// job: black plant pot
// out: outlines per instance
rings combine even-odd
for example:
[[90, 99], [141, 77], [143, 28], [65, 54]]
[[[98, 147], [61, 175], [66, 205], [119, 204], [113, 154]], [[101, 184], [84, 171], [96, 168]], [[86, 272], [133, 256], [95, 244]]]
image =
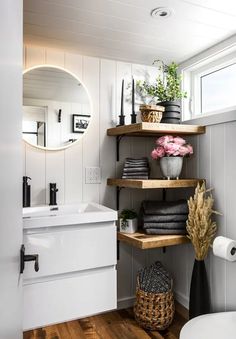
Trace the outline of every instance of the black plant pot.
[[200, 315], [210, 313], [210, 298], [209, 287], [207, 278], [207, 274], [204, 260], [199, 260], [195, 259], [192, 275], [190, 290], [189, 313], [189, 318], [191, 319]]
[[162, 102], [159, 102], [158, 105], [166, 107], [162, 117], [161, 123], [172, 123], [179, 124], [180, 122], [181, 114], [180, 116], [181, 112], [180, 102], [178, 101], [166, 101]]

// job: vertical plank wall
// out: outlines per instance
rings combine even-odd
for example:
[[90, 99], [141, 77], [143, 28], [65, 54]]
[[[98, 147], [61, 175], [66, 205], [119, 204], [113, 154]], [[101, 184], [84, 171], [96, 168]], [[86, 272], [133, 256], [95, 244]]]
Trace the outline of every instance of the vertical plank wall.
[[[236, 121], [228, 122], [207, 126], [205, 135], [189, 138], [188, 139], [193, 145], [196, 153], [192, 159], [187, 159], [186, 172], [186, 177], [198, 177], [205, 178], [207, 182], [207, 186], [213, 188], [213, 193], [215, 200], [215, 209], [223, 213], [223, 216], [216, 216], [218, 231], [217, 235], [225, 236], [236, 240], [236, 214], [235, 210], [236, 202], [235, 156], [234, 147], [236, 131]], [[228, 262], [213, 255], [211, 248], [206, 263], [211, 291], [212, 311], [227, 311], [236, 309], [236, 292], [235, 288], [236, 280], [236, 263], [232, 262]], [[188, 306], [189, 296], [189, 289], [194, 258], [194, 254], [191, 245], [169, 248], [169, 268], [174, 277], [175, 283], [175, 288], [178, 294], [178, 299], [186, 306]]]
[[[49, 199], [49, 192], [48, 187], [50, 182], [56, 182], [59, 188], [58, 199], [59, 204], [91, 201], [98, 202], [112, 208], [116, 208], [115, 199], [115, 189], [106, 185], [106, 179], [120, 174], [124, 158], [128, 156], [143, 156], [149, 154], [154, 144], [153, 138], [128, 138], [121, 141], [121, 155], [120, 162], [116, 163], [115, 148], [115, 139], [106, 135], [107, 128], [114, 126], [116, 122], [116, 116], [120, 109], [120, 99], [121, 79], [125, 78], [126, 84], [130, 83], [132, 74], [136, 79], [152, 78], [157, 76], [157, 69], [153, 67], [133, 64], [78, 55], [59, 50], [33, 45], [26, 45], [24, 49], [24, 69], [38, 65], [49, 64], [62, 67], [72, 72], [82, 80], [87, 88], [92, 99], [93, 108], [92, 117], [89, 128], [85, 136], [79, 143], [68, 149], [61, 151], [42, 151], [23, 143], [23, 153], [24, 159], [23, 174], [32, 177], [32, 205], [38, 205], [47, 204]], [[136, 271], [151, 260], [149, 254], [122, 244], [120, 250], [120, 259], [118, 265], [118, 296], [121, 308], [132, 302], [135, 289]], [[138, 209], [141, 201], [148, 196], [158, 197], [159, 192], [148, 192], [125, 190], [121, 195], [121, 208], [125, 207]], [[86, 184], [84, 179], [86, 166], [101, 166], [102, 178], [101, 184]], [[125, 104], [126, 118], [129, 122], [131, 111], [131, 105], [129, 99]], [[125, 84], [125, 97], [130, 97], [129, 90]]]
[[[24, 159], [23, 173], [32, 177], [32, 203], [36, 205], [48, 203], [48, 182], [55, 181], [59, 186], [59, 203], [69, 203], [85, 201], [99, 202], [115, 209], [115, 189], [106, 185], [106, 178], [120, 175], [123, 162], [126, 156], [137, 156], [149, 155], [154, 143], [153, 138], [126, 138], [121, 141], [121, 150], [120, 162], [116, 164], [115, 151], [115, 139], [106, 135], [106, 129], [114, 125], [115, 116], [120, 108], [120, 95], [121, 79], [125, 78], [126, 82], [130, 82], [132, 74], [135, 79], [152, 78], [156, 76], [156, 68], [110, 60], [94, 58], [70, 53], [63, 51], [28, 44], [25, 48], [24, 60], [26, 69], [35, 65], [50, 64], [61, 66], [77, 75], [87, 87], [93, 101], [93, 117], [87, 134], [78, 144], [64, 151], [50, 152], [42, 151], [23, 143], [23, 153]], [[234, 208], [236, 201], [235, 188], [235, 160], [233, 146], [236, 133], [236, 121], [222, 124], [208, 126], [206, 134], [202, 136], [187, 138], [194, 145], [195, 153], [192, 158], [186, 160], [183, 175], [187, 177], [199, 177], [206, 178], [208, 186], [214, 187], [214, 195], [216, 199], [216, 208], [225, 215], [217, 218], [219, 229], [218, 234], [236, 239], [235, 215]], [[168, 248], [164, 255], [161, 249], [148, 251], [142, 251], [123, 244], [120, 249], [120, 259], [118, 263], [118, 292], [119, 306], [124, 307], [130, 304], [133, 299], [135, 288], [136, 273], [139, 268], [156, 260], [161, 260], [171, 272], [174, 278], [174, 283], [177, 300], [188, 307], [189, 289], [194, 255], [190, 244]], [[236, 309], [236, 292], [235, 288], [236, 276], [235, 263], [226, 262], [213, 256], [211, 252], [206, 262], [210, 280], [213, 305], [215, 311]], [[125, 207], [138, 209], [141, 201], [146, 198], [153, 199], [161, 198], [161, 192], [157, 190], [144, 191], [127, 189], [121, 192], [121, 209]], [[101, 166], [102, 176], [101, 184], [85, 184], [84, 175], [86, 166]], [[168, 192], [168, 199], [189, 196], [192, 191], [175, 190]], [[125, 102], [125, 111], [128, 119], [131, 111], [130, 102]], [[151, 162], [152, 171], [153, 175], [158, 174], [158, 167], [155, 162]], [[130, 95], [125, 85], [126, 97]]]

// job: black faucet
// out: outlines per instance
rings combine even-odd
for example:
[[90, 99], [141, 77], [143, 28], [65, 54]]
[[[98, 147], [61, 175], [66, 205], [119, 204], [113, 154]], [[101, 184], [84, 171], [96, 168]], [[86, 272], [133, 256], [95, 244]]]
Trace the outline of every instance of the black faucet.
[[31, 178], [27, 176], [23, 176], [23, 192], [22, 190], [23, 194], [23, 207], [30, 207], [31, 201], [31, 187], [28, 182], [28, 180], [31, 180]]
[[58, 192], [58, 188], [56, 187], [56, 183], [50, 183], [50, 200], [49, 205], [57, 205], [56, 193]]

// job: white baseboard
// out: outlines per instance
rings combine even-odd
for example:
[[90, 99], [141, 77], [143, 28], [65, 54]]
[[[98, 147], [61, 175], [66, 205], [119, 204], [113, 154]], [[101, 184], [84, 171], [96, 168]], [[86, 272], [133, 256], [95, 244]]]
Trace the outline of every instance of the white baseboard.
[[174, 291], [175, 299], [182, 305], [187, 309], [189, 309], [189, 298], [185, 295], [180, 292], [176, 291]]
[[117, 309], [123, 309], [131, 307], [133, 307], [135, 300], [135, 296], [130, 296], [132, 297], [127, 297], [118, 299], [117, 304]]

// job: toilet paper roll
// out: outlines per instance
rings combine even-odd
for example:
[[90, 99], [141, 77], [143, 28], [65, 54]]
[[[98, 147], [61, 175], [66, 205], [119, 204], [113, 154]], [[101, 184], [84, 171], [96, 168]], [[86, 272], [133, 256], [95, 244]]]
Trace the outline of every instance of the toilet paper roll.
[[233, 240], [222, 236], [219, 236], [215, 238], [213, 242], [213, 251], [214, 255], [229, 261], [236, 261], [236, 241]]

